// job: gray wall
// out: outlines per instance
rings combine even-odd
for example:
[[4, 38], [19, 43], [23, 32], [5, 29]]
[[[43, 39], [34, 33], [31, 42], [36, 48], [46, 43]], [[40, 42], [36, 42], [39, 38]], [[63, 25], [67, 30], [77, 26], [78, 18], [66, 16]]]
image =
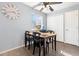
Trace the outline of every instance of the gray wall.
[[31, 30], [32, 28], [32, 13], [35, 13], [40, 15], [43, 16], [43, 19], [45, 27], [46, 29], [46, 18], [47, 20], [46, 14], [42, 13], [27, 6], [22, 3], [18, 2], [17, 3], [13, 3], [15, 6], [16, 4], [16, 7], [20, 10], [21, 14], [19, 18], [16, 20], [11, 20], [6, 17], [1, 13], [1, 9], [4, 4], [8, 4], [6, 2], [2, 3], [1, 1], [0, 6], [0, 51], [2, 51], [12, 48], [20, 46], [24, 44], [24, 34], [25, 30]]

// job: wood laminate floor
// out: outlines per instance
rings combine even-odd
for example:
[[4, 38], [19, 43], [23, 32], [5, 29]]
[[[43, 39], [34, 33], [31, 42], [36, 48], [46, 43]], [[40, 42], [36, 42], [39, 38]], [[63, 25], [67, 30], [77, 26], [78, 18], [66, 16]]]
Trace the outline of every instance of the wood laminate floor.
[[[50, 48], [49, 53], [46, 54], [46, 56], [79, 56], [79, 47], [77, 46], [72, 45], [64, 43], [58, 42], [57, 43], [57, 50], [56, 52], [53, 48], [53, 51], [50, 43]], [[32, 47], [29, 51], [27, 47], [25, 48], [26, 47], [22, 47], [8, 52], [6, 53], [0, 54], [0, 56], [34, 56], [38, 56], [38, 49], [36, 49], [35, 55], [32, 54], [32, 52], [33, 48]], [[41, 52], [41, 56], [43, 56], [42, 50]]]

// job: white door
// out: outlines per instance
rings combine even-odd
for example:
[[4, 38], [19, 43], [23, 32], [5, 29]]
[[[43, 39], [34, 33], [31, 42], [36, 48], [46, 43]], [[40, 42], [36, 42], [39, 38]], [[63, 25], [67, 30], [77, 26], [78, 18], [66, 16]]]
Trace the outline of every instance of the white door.
[[63, 14], [57, 14], [59, 15], [55, 15], [53, 16], [51, 15], [47, 17], [47, 28], [48, 30], [52, 30], [55, 31], [56, 35], [57, 33], [57, 41], [59, 41], [63, 42]]
[[65, 42], [71, 44], [78, 45], [78, 10], [73, 10], [75, 11], [66, 12], [65, 15]]

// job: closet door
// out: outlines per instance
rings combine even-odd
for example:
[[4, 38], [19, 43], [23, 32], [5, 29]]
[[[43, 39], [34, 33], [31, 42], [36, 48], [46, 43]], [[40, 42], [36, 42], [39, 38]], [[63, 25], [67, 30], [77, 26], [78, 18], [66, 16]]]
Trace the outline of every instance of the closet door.
[[47, 28], [48, 30], [52, 30], [55, 31], [56, 35], [57, 33], [57, 41], [59, 41], [63, 42], [63, 14], [60, 14], [56, 15], [53, 16], [53, 15], [48, 16], [47, 19]]
[[73, 10], [75, 11], [66, 12], [65, 15], [65, 42], [71, 44], [78, 45], [78, 10]]

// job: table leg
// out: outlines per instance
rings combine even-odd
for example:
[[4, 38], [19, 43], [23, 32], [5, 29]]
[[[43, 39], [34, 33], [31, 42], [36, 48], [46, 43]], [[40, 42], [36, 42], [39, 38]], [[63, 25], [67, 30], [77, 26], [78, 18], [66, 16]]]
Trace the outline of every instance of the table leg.
[[46, 50], [45, 47], [46, 49], [46, 40], [44, 38], [44, 41], [43, 52], [44, 57], [46, 53], [45, 54]]
[[53, 36], [52, 38], [52, 50], [53, 48]]
[[54, 43], [55, 47], [55, 52], [56, 50], [56, 34], [54, 37], [54, 42], [55, 44]]

